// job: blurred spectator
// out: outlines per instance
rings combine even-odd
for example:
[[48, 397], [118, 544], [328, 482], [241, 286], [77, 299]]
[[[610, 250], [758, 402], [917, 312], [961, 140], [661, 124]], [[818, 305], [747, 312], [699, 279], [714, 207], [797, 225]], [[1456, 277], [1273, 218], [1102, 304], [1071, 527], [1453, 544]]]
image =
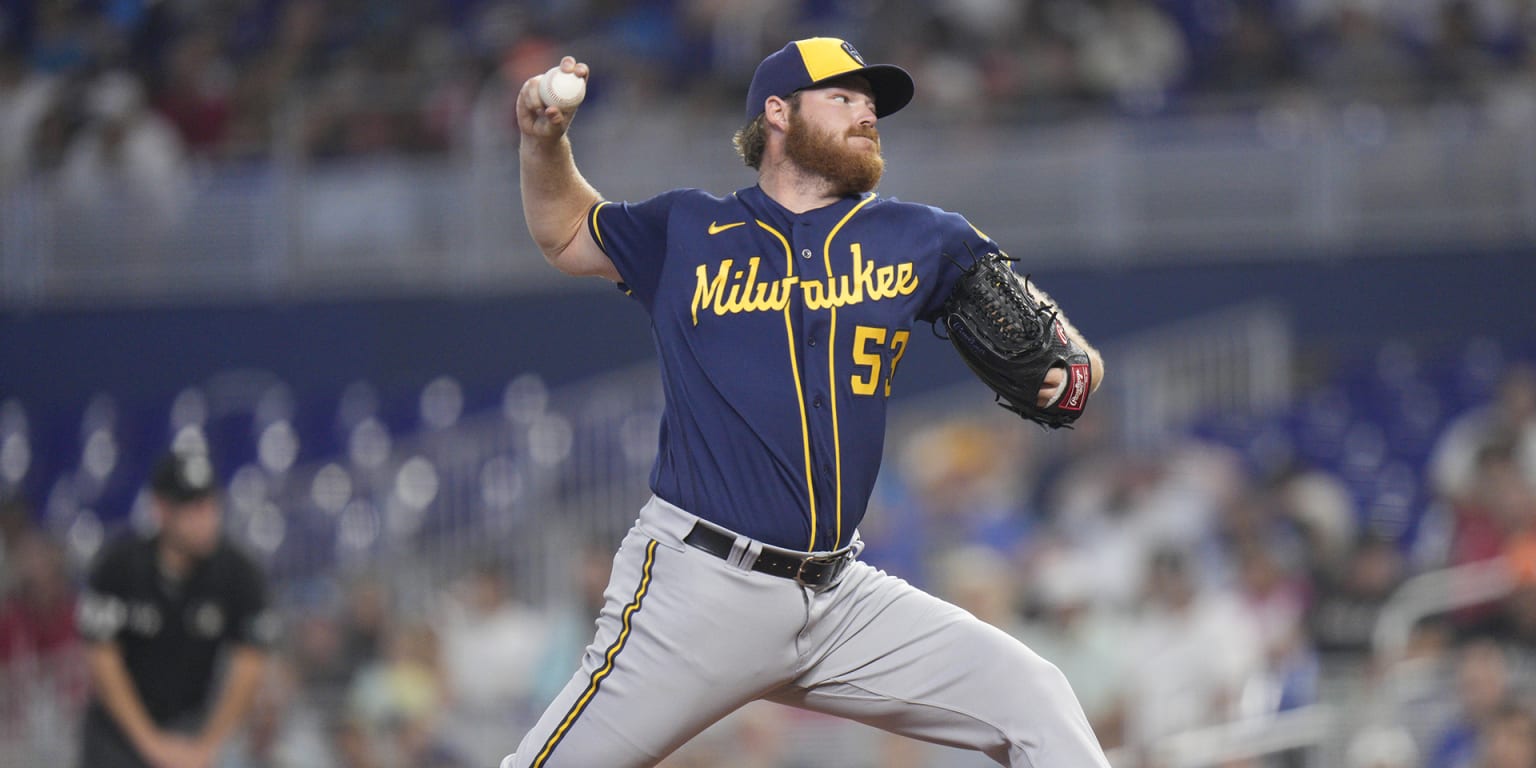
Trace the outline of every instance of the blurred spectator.
[[1455, 694], [1459, 705], [1452, 719], [1435, 734], [1426, 751], [1425, 768], [1471, 768], [1476, 765], [1480, 732], [1494, 722], [1511, 695], [1512, 681], [1506, 658], [1501, 648], [1491, 641], [1474, 641], [1461, 650], [1457, 663]]
[[9, 589], [11, 582], [11, 572], [14, 568], [15, 551], [19, 545], [33, 534], [32, 512], [31, 507], [22, 496], [18, 495], [0, 496], [0, 594]]
[[1147, 0], [1103, 0], [1081, 30], [1081, 64], [1086, 83], [1093, 92], [1105, 94], [1131, 105], [1155, 99], [1151, 106], [1161, 106], [1162, 94], [1172, 88], [1184, 74], [1187, 61], [1187, 52], [1180, 31], [1161, 9]]
[[1155, 544], [1142, 535], [1135, 513], [1139, 500], [1156, 481], [1157, 466], [1148, 459], [1116, 456], [1077, 462], [1063, 472], [1056, 484], [1056, 496], [1048, 506], [1057, 515], [1056, 530], [1092, 564], [1093, 590], [1114, 607], [1127, 607], [1134, 603], [1146, 572], [1149, 550]]
[[[1035, 524], [1023, 507], [1032, 473], [1024, 471], [1031, 458], [1027, 436], [1011, 424], [986, 423], [978, 419], [958, 418], [932, 425], [910, 440], [902, 456], [902, 472], [921, 524], [931, 526], [923, 545], [933, 552], [971, 544], [984, 544], [1002, 552], [1012, 552], [1026, 543]], [[872, 546], [879, 546], [881, 536], [872, 536]]]
[[318, 611], [295, 610], [291, 616], [287, 650], [294, 664], [294, 673], [306, 689], [329, 711], [335, 711], [356, 670], [362, 666], [362, 662], [347, 654], [342, 629], [335, 618]]
[[1311, 612], [1311, 633], [1318, 650], [1326, 656], [1358, 661], [1366, 658], [1371, 652], [1373, 631], [1382, 607], [1405, 577], [1404, 559], [1393, 543], [1374, 537], [1367, 537], [1358, 544], [1350, 558], [1339, 571], [1318, 574], [1317, 600]]
[[950, 86], [936, 90], [921, 106], [941, 113], [959, 111], [984, 113], [991, 103], [985, 96], [986, 80], [980, 66], [981, 62], [974, 44], [975, 38], [957, 28], [950, 19], [940, 15], [931, 18], [918, 33], [924, 50], [915, 56], [912, 65], [912, 73], [918, 82], [946, 83]]
[[111, 38], [101, 33], [105, 31], [103, 19], [84, 3], [46, 2], [35, 4], [35, 13], [29, 15], [30, 27], [16, 30], [13, 34], [23, 40], [33, 66], [45, 73], [59, 74], [87, 66]]
[[1426, 54], [1426, 75], [1430, 85], [1437, 94], [1449, 96], [1473, 96], [1482, 84], [1489, 82], [1499, 69], [1491, 50], [1481, 42], [1474, 0], [1448, 0], [1439, 6], [1438, 33]]
[[1475, 768], [1525, 768], [1536, 764], [1536, 718], [1528, 707], [1507, 702], [1491, 715], [1480, 732]]
[[1039, 615], [1019, 628], [1016, 636], [1033, 650], [1056, 665], [1068, 679], [1101, 743], [1108, 748], [1122, 743], [1126, 670], [1135, 661], [1125, 653], [1123, 644], [1126, 628], [1121, 620], [1105, 610], [1094, 590], [1090, 564], [1079, 554], [1069, 551], [1047, 552], [1039, 561], [1032, 583], [1040, 606]]
[[545, 654], [550, 630], [549, 621], [535, 610], [512, 599], [501, 566], [489, 563], [476, 568], [455, 583], [438, 624], [442, 629], [442, 665], [450, 697], [443, 734], [458, 752], [477, 764], [492, 765], [507, 753], [507, 734], [532, 725], [542, 708], [530, 700], [539, 670], [535, 667]]
[[1354, 99], [1388, 96], [1400, 99], [1408, 95], [1416, 84], [1414, 64], [1401, 40], [1395, 38], [1385, 21], [1370, 10], [1366, 3], [1353, 1], [1334, 4], [1331, 18], [1316, 35], [1306, 62], [1309, 78], [1324, 92], [1337, 98]]
[[1066, 21], [1083, 13], [1077, 2], [1045, 1], [1025, 4], [1026, 18], [1010, 49], [1011, 56], [1002, 60], [1008, 67], [1002, 74], [1007, 78], [1002, 93], [1016, 97], [1025, 104], [1031, 117], [1037, 119], [1046, 115], [1041, 103], [1051, 100], [1059, 101], [1079, 95], [1081, 74], [1075, 25]]
[[1451, 518], [1449, 550], [1446, 557], [1446, 565], [1456, 565], [1485, 560], [1496, 556], [1503, 551], [1509, 526], [1502, 519], [1496, 506], [1500, 495], [1495, 486], [1509, 482], [1512, 464], [1511, 446], [1507, 444], [1484, 444], [1478, 453], [1469, 491], [1459, 496], [1447, 506]]
[[[173, 128], [160, 116], [146, 107], [142, 85], [136, 77], [123, 71], [110, 71], [94, 79], [86, 94], [86, 108], [92, 119], [70, 145], [61, 170], [61, 190], [67, 203], [81, 215], [84, 224], [114, 212], [112, 242], [121, 242], [124, 234], [144, 248], [153, 247], [181, 219], [190, 200], [191, 190], [184, 149]], [[119, 222], [133, 222], [137, 231], [118, 232]]]
[[[1112, 454], [1076, 462], [1055, 481], [1056, 497], [1047, 507], [1057, 514], [1057, 530], [1093, 563], [1097, 590], [1114, 606], [1132, 606], [1142, 587], [1150, 552], [1159, 546], [1194, 551], [1216, 545], [1215, 523], [1221, 511], [1232, 508], [1245, 490], [1247, 481], [1230, 451], [1215, 445], [1188, 442], [1166, 447], [1156, 455]], [[1222, 558], [1202, 558], [1197, 564], [1219, 571]], [[1194, 574], [1196, 580], [1213, 574]]]
[[1254, 620], [1262, 642], [1269, 686], [1267, 708], [1280, 711], [1293, 709], [1316, 702], [1319, 671], [1317, 659], [1303, 623], [1304, 611], [1308, 597], [1306, 587], [1286, 571], [1262, 540], [1246, 542], [1238, 547], [1238, 573], [1241, 598]]
[[[292, 99], [299, 91], [303, 78], [316, 76], [322, 70], [325, 14], [325, 4], [312, 0], [292, 0], [271, 11], [271, 25], [253, 24], [252, 37], [241, 45], [250, 48], [236, 65], [229, 100], [229, 114], [224, 135], [224, 145], [215, 152], [224, 157], [241, 158], [268, 154], [280, 134], [279, 124], [291, 129]], [[217, 78], [210, 83], [203, 82], [206, 75], [198, 73], [199, 88], [218, 87], [222, 85]], [[301, 136], [288, 135], [286, 140], [296, 143]]]
[[1286, 39], [1284, 27], [1268, 14], [1272, 12], [1267, 4], [1247, 2], [1229, 3], [1230, 27], [1214, 46], [1214, 50], [1201, 68], [1199, 84], [1220, 92], [1254, 94], [1279, 86], [1294, 86], [1298, 72], [1294, 54], [1294, 42]]
[[440, 739], [440, 717], [447, 698], [439, 656], [438, 637], [426, 624], [406, 622], [392, 630], [388, 638], [386, 656], [362, 669], [353, 682], [346, 702], [347, 720], [340, 737], [340, 751], [346, 768], [435, 768], [459, 765]]
[[1303, 470], [1289, 474], [1273, 489], [1280, 516], [1300, 533], [1305, 551], [1305, 566], [1311, 574], [1340, 571], [1351, 556], [1357, 537], [1357, 511], [1348, 489], [1336, 475], [1316, 470]]
[[155, 109], [175, 127], [185, 147], [193, 155], [209, 156], [219, 151], [227, 141], [231, 112], [231, 96], [235, 75], [229, 62], [223, 59], [219, 40], [210, 29], [198, 29], [176, 42], [170, 53], [163, 81], [153, 99]]
[[73, 615], [75, 596], [61, 546], [42, 534], [24, 529], [4, 532], [14, 573], [0, 603], [0, 765], [61, 765], [73, 759], [74, 749], [62, 736], [70, 731], [65, 719], [76, 717], [85, 701], [87, 682], [83, 671], [83, 649], [76, 634]]
[[[1375, 657], [1368, 673], [1374, 676], [1374, 688], [1361, 699], [1372, 722], [1394, 726], [1413, 736], [1413, 766], [1420, 765], [1418, 756], [1430, 748], [1429, 743], [1455, 714], [1456, 704], [1451, 694], [1454, 659], [1453, 633], [1446, 622], [1436, 619], [1419, 620], [1413, 627], [1405, 649], [1398, 658]], [[1349, 667], [1336, 664], [1331, 668], [1348, 675]]]
[[[860, 28], [874, 49], [897, 53], [925, 81], [951, 85], [928, 92], [918, 107], [938, 112], [962, 108], [974, 119], [1056, 119], [1114, 110], [1153, 112], [1230, 105], [1220, 97], [1239, 93], [1253, 107], [1308, 93], [1360, 100], [1484, 97], [1505, 102], [1527, 90], [1535, 69], [1529, 3], [1500, 0], [1426, 0], [1414, 3], [1169, 0], [1075, 0], [840, 3], [822, 2], [533, 3], [408, 3], [363, 10], [306, 0], [230, 4], [22, 3], [7, 12], [8, 46], [39, 80], [68, 80], [129, 62], [153, 84], [152, 101], [177, 129], [192, 157], [230, 159], [271, 154], [275, 141], [318, 157], [445, 151], [465, 139], [480, 147], [504, 141], [504, 98], [475, 97], [480, 85], [502, 79], [514, 85], [547, 67], [559, 47], [580, 44], [597, 71], [624, 74], [591, 91], [588, 103], [638, 104], [681, 87], [692, 102], [722, 110], [742, 95], [724, 83], [741, 82], [772, 40]], [[50, 145], [73, 127], [49, 121], [43, 134]]]
[[28, 68], [19, 52], [12, 47], [0, 44], [0, 194], [25, 178], [33, 169], [33, 140], [39, 125], [51, 109], [60, 89], [57, 78]]
[[[1459, 565], [1505, 555], [1521, 580], [1528, 581], [1536, 567], [1536, 487], [1532, 487], [1520, 473], [1514, 462], [1513, 448], [1507, 443], [1485, 445], [1479, 457], [1475, 482], [1476, 490], [1455, 506], [1449, 565]], [[1456, 615], [1462, 625], [1473, 625], [1497, 618], [1496, 605], [1461, 606]]]
[[1126, 733], [1129, 744], [1150, 745], [1158, 739], [1185, 730], [1235, 719], [1244, 713], [1243, 691], [1263, 673], [1263, 649], [1259, 629], [1231, 592], [1202, 587], [1196, 582], [1186, 553], [1165, 548], [1156, 552], [1149, 565], [1145, 600], [1126, 635], [1125, 656], [1136, 661], [1127, 671]]
[[385, 641], [393, 620], [390, 590], [377, 576], [363, 576], [350, 583], [346, 594], [340, 626], [341, 639], [340, 658], [340, 678], [350, 680], [362, 669], [381, 657], [385, 649]]
[[337, 763], [328, 738], [328, 725], [322, 712], [303, 696], [302, 684], [292, 665], [279, 655], [268, 664], [265, 677], [253, 703], [251, 716], [238, 748], [222, 768], [330, 768]]
[[1009, 562], [991, 549], [978, 546], [956, 548], [940, 554], [935, 569], [935, 593], [985, 622], [1017, 637], [1022, 629], [1023, 618], [1018, 609], [1018, 586], [1020, 579], [1010, 566]]
[[0, 606], [0, 667], [26, 661], [58, 659], [67, 663], [78, 663], [72, 656], [79, 648], [74, 619], [76, 598], [66, 567], [66, 561], [62, 547], [38, 532], [23, 536], [12, 548], [14, 581]]
[[1536, 485], [1536, 368], [1529, 364], [1514, 364], [1501, 377], [1496, 399], [1491, 403], [1462, 415], [1446, 428], [1437, 443], [1430, 461], [1431, 480], [1434, 491], [1443, 498], [1455, 503], [1464, 502], [1480, 491], [1476, 478], [1485, 447], [1495, 444], [1506, 445], [1518, 472], [1529, 483]]
[[548, 620], [549, 630], [544, 653], [537, 664], [531, 700], [539, 711], [561, 691], [571, 678], [570, 669], [579, 661], [591, 634], [591, 617], [600, 613], [606, 587], [610, 578], [613, 554], [612, 547], [607, 541], [591, 540], [581, 547], [579, 556], [571, 559], [569, 577], [576, 588], [574, 598], [554, 608]]

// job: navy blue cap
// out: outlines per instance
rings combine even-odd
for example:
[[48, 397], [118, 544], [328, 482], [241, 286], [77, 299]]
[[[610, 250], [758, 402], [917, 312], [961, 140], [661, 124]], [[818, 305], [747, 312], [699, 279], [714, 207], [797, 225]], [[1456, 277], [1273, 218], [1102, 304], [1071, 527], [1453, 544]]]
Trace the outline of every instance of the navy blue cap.
[[900, 67], [886, 64], [868, 65], [850, 43], [836, 38], [817, 37], [792, 42], [763, 60], [753, 76], [746, 104], [746, 119], [750, 122], [763, 112], [766, 99], [771, 96], [787, 98], [793, 93], [833, 79], [853, 74], [861, 75], [869, 82], [874, 95], [876, 117], [884, 117], [898, 111], [910, 102], [914, 93], [914, 83], [910, 75]]

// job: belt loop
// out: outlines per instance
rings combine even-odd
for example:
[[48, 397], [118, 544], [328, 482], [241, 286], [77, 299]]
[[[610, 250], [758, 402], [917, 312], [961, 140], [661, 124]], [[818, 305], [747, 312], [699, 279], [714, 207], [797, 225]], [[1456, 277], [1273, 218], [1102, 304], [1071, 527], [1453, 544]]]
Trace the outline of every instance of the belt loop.
[[736, 535], [730, 555], [727, 559], [730, 565], [745, 570], [751, 570], [752, 566], [756, 561], [761, 551], [762, 543], [744, 536]]

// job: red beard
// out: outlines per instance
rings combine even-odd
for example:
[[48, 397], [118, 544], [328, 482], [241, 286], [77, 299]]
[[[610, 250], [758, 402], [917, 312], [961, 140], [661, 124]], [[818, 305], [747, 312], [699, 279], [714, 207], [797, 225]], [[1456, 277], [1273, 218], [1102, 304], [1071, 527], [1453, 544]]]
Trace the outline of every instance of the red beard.
[[[810, 126], [796, 109], [792, 111], [785, 144], [786, 156], [800, 168], [829, 182], [837, 196], [857, 195], [873, 190], [883, 175], [884, 162], [880, 150], [878, 131], [872, 127], [853, 127], [842, 136]], [[862, 136], [874, 142], [873, 151], [850, 146], [846, 139], [854, 136]]]

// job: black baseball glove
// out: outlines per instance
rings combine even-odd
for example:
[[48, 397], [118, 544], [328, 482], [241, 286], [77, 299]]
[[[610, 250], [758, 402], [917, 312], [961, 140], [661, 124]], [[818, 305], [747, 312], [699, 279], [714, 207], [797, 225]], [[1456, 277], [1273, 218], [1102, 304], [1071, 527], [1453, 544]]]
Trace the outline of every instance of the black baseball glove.
[[[1055, 306], [1037, 299], [1011, 269], [1007, 255], [989, 252], [980, 256], [955, 285], [938, 318], [963, 360], [996, 395], [999, 405], [1049, 428], [1069, 427], [1082, 413], [1091, 390], [1091, 370], [1087, 352], [1068, 337]], [[1038, 405], [1039, 392], [1050, 369], [1062, 368], [1068, 378], [1056, 398], [1045, 406]]]

